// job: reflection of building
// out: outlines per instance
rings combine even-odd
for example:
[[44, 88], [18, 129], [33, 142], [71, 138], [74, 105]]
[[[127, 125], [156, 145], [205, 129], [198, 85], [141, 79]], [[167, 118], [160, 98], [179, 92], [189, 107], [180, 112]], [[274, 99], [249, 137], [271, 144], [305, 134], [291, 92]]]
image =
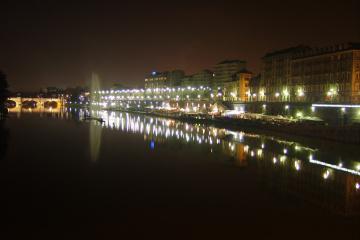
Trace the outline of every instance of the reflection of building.
[[180, 70], [173, 70], [175, 71], [157, 72], [153, 72], [145, 78], [145, 88], [147, 89], [162, 88], [178, 86], [180, 85], [181, 81], [184, 76], [184, 71]]
[[[92, 116], [101, 117], [104, 121], [102, 126], [143, 135], [145, 140], [153, 140], [157, 143], [173, 141], [176, 145], [183, 144], [193, 144], [202, 145], [210, 151], [222, 149], [222, 154], [231, 158], [233, 164], [240, 167], [245, 167], [252, 173], [261, 175], [257, 179], [263, 182], [266, 187], [270, 187], [277, 192], [285, 194], [285, 196], [292, 195], [328, 209], [346, 214], [360, 214], [360, 163], [334, 165], [314, 159], [321, 156], [316, 154], [318, 151], [302, 145], [280, 139], [248, 133], [236, 132], [228, 130], [190, 124], [169, 119], [144, 116], [128, 113], [100, 111], [91, 111]], [[340, 159], [338, 154], [330, 154], [335, 159]]]
[[247, 156], [246, 151], [245, 153], [245, 148], [244, 144], [236, 144], [236, 162], [235, 164], [240, 167], [244, 167], [248, 165]]
[[360, 44], [351, 43], [322, 48], [312, 48], [304, 46], [299, 46], [281, 50], [266, 54], [263, 58], [263, 64], [261, 84], [259, 91], [264, 91], [267, 101], [291, 101], [322, 102], [326, 101], [343, 102], [360, 102]]
[[353, 175], [343, 172], [330, 170], [322, 166], [305, 163], [307, 162], [293, 159], [288, 159], [283, 162], [279, 162], [259, 160], [257, 162], [257, 166], [261, 169], [260, 173], [263, 180], [264, 184], [272, 188], [278, 189], [281, 193], [293, 195], [323, 207], [331, 209], [332, 211], [348, 215], [360, 214], [360, 193], [355, 187], [356, 182], [360, 180], [358, 176]]

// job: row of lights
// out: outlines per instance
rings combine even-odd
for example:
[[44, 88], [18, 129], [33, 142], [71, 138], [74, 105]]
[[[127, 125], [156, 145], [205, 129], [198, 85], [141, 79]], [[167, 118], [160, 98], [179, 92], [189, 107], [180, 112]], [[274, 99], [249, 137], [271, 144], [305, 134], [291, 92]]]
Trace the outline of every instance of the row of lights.
[[[285, 89], [281, 92], [283, 93], [277, 92], [275, 92], [274, 95], [277, 98], [281, 96], [288, 98], [290, 95], [290, 93], [288, 89]], [[338, 93], [336, 89], [332, 88], [325, 94], [329, 97], [332, 97], [337, 95]], [[298, 97], [304, 97], [305, 95], [305, 93], [303, 89], [301, 88], [297, 89], [297, 90], [295, 95]], [[260, 98], [262, 98], [266, 97], [265, 91], [264, 90], [260, 90], [259, 94]], [[250, 97], [257, 97], [257, 95], [256, 93], [252, 93], [249, 91], [248, 90], [247, 95]]]
[[172, 88], [149, 88], [145, 90], [146, 89], [134, 89], [114, 90], [110, 90], [94, 91], [94, 94], [110, 94], [129, 93], [146, 93], [144, 92], [150, 93], [155, 92], [153, 93], [164, 92], [182, 92], [187, 90], [192, 91], [211, 91], [212, 89], [213, 88], [201, 86], [197, 88], [189, 86], [185, 88], [184, 87]]

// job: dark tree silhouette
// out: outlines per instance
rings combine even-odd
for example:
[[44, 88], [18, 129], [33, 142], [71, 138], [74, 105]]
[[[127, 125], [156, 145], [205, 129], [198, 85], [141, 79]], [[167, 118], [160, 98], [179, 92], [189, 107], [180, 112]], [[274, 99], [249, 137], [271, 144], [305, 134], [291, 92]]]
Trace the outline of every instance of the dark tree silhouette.
[[8, 85], [6, 77], [6, 76], [0, 69], [0, 119], [3, 118], [6, 112], [5, 103], [8, 97]]

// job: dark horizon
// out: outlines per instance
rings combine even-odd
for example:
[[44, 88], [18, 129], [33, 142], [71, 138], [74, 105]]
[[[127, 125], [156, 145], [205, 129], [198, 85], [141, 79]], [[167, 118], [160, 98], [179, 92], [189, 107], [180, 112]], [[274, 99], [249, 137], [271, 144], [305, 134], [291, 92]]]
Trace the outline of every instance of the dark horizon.
[[313, 1], [305, 0], [288, 2], [274, 1], [270, 3], [255, 2], [241, 3], [233, 1], [225, 1], [221, 3], [193, 2], [172, 3], [159, 1], [148, 3], [116, 3], [91, 1], [86, 4], [60, 1], [27, 1], [23, 3], [10, 1], [2, 3], [0, 14], [2, 36], [0, 47], [0, 69], [6, 73], [12, 91], [35, 91], [42, 87], [55, 86], [62, 88], [88, 84], [92, 72], [98, 73], [105, 87], [117, 82], [131, 87], [142, 86], [146, 74], [152, 71], [162, 71], [176, 69], [182, 69], [188, 74], [211, 68], [218, 62], [228, 59], [241, 59], [247, 61], [249, 70], [258, 74], [261, 67], [261, 57], [268, 52], [301, 44], [318, 47], [347, 42], [360, 42], [360, 3], [356, 1]]

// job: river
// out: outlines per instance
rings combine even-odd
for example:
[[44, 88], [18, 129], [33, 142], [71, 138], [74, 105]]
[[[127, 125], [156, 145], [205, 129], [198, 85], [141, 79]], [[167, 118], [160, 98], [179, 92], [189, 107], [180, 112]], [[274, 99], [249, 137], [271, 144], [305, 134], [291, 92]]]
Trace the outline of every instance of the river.
[[[168, 238], [197, 239], [232, 239], [236, 236], [291, 238], [359, 239], [360, 207], [360, 150], [358, 146], [265, 133], [257, 131], [233, 131], [197, 124], [190, 124], [170, 119], [120, 112], [95, 111], [68, 108], [60, 111], [51, 112], [12, 112], [1, 128], [1, 180], [6, 186], [2, 195], [7, 201], [5, 219], [9, 224], [8, 230], [12, 233], [21, 233], [20, 228], [32, 236], [47, 236], [82, 239], [87, 235], [105, 239], [115, 236], [128, 236], [147, 239], [154, 235]], [[105, 123], [83, 120], [86, 114], [103, 118]]]

